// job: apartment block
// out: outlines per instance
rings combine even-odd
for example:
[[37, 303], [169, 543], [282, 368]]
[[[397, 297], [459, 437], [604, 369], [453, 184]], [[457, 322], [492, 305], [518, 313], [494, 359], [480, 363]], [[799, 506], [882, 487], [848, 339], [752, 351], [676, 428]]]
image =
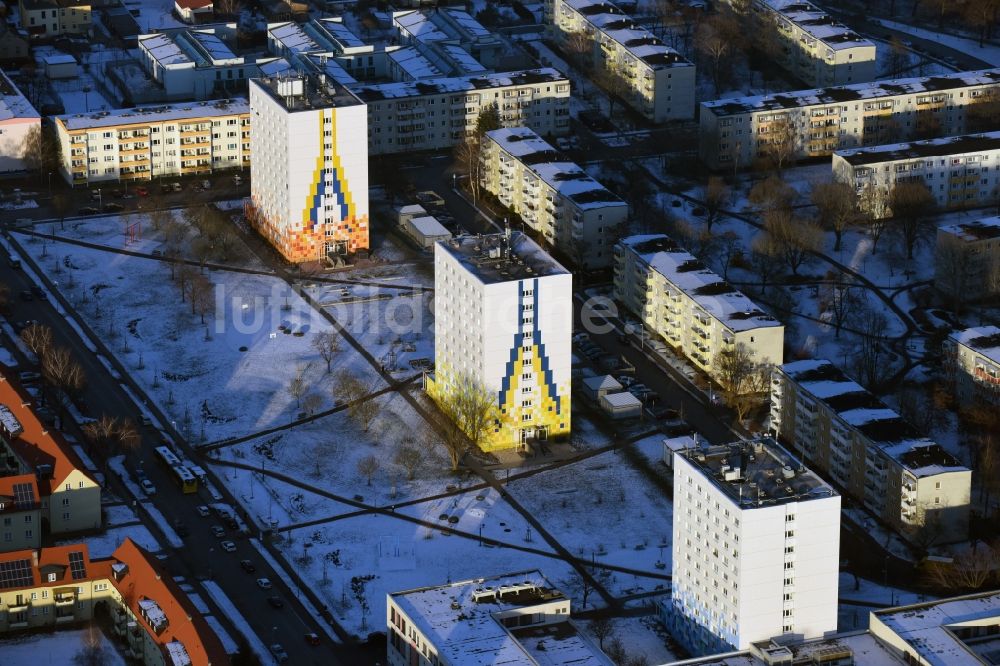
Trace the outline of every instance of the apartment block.
[[0, 554], [0, 632], [0, 636], [12, 632], [51, 630], [88, 624], [102, 610], [110, 617], [112, 630], [124, 646], [124, 655], [147, 666], [218, 665], [229, 664], [229, 659], [221, 642], [195, 606], [153, 556], [127, 538], [108, 559], [91, 559], [86, 543]]
[[935, 252], [935, 288], [948, 297], [960, 302], [978, 301], [1000, 295], [1000, 215], [986, 218], [938, 227]]
[[369, 248], [368, 162], [365, 106], [346, 89], [320, 78], [297, 75], [288, 77], [253, 79], [250, 85], [250, 105], [254, 115], [254, 130], [252, 134], [251, 200], [246, 207], [247, 219], [287, 260], [295, 262], [336, 260]]
[[595, 68], [617, 76], [625, 83], [624, 99], [634, 110], [650, 121], [659, 123], [674, 120], [691, 120], [695, 115], [695, 66], [636, 22], [615, 5], [607, 0], [545, 0], [545, 19], [556, 42], [565, 50], [579, 52], [581, 43], [590, 45], [586, 55]]
[[775, 442], [766, 438], [726, 445], [695, 447], [674, 452], [673, 579], [671, 597], [660, 605], [662, 616], [675, 637], [695, 655], [746, 649], [754, 642], [777, 637], [818, 638], [837, 630], [840, 516], [841, 498], [831, 487]]
[[976, 104], [983, 104], [982, 110], [991, 109], [1000, 89], [1000, 68], [980, 71], [952, 73], [928, 77], [856, 84], [748, 97], [721, 99], [702, 103], [700, 115], [700, 156], [710, 168], [746, 168], [779, 147], [797, 158], [828, 157], [838, 150], [879, 145], [931, 136], [959, 135], [968, 132], [970, 116], [976, 117]]
[[945, 365], [955, 382], [956, 396], [960, 404], [967, 405], [977, 403], [988, 405], [1000, 405], [1000, 328], [993, 326], [981, 326], [953, 332], [945, 342], [944, 349]]
[[39, 114], [4, 72], [0, 69], [0, 173], [22, 171], [27, 168], [23, 158], [24, 143], [29, 134], [41, 126], [41, 118]]
[[853, 186], [859, 194], [867, 190], [869, 194], [861, 198], [860, 203], [864, 206], [868, 196], [875, 197], [876, 204], [868, 208], [877, 215], [887, 216], [891, 214], [889, 203], [892, 189], [899, 183], [923, 183], [934, 197], [938, 207], [951, 209], [987, 206], [1000, 199], [1000, 131], [904, 143], [835, 151], [832, 160], [833, 178]]
[[479, 115], [488, 105], [497, 104], [503, 127], [525, 126], [544, 136], [566, 135], [569, 130], [570, 81], [554, 69], [544, 68], [478, 76], [471, 76], [366, 85], [350, 86], [351, 90], [368, 106], [369, 153], [374, 155], [423, 150], [438, 150], [452, 147], [473, 133]]
[[825, 12], [806, 0], [755, 0], [750, 7], [757, 28], [778, 39], [777, 60], [785, 69], [808, 85], [816, 87], [867, 82], [876, 79], [876, 45], [832, 18]]
[[649, 330], [664, 339], [669, 346], [693, 362], [696, 367], [714, 379], [718, 373], [717, 359], [721, 352], [743, 345], [752, 352], [756, 362], [767, 365], [781, 364], [783, 359], [784, 326], [761, 309], [665, 235], [640, 235], [622, 239], [614, 248], [614, 298], [629, 312], [640, 319]]
[[442, 666], [463, 666], [469, 664], [502, 664], [509, 666], [611, 666], [613, 662], [577, 628], [571, 619], [571, 600], [551, 585], [539, 571], [534, 570], [475, 579], [387, 594], [387, 663], [391, 666], [435, 664]]
[[572, 275], [522, 232], [458, 237], [435, 246], [435, 375], [427, 377], [426, 391], [441, 404], [453, 395], [465, 393], [469, 387], [496, 396], [496, 410], [478, 445], [485, 450], [528, 448], [533, 442], [569, 437], [571, 422]]
[[853, 381], [828, 360], [802, 360], [774, 369], [771, 394], [771, 426], [775, 432], [820, 473], [826, 475], [841, 489], [905, 538], [926, 543], [944, 543], [964, 540], [968, 537], [971, 471], [940, 446], [923, 435], [875, 396]]
[[92, 27], [92, 3], [79, 0], [19, 0], [18, 4], [21, 27], [31, 35], [43, 37], [90, 34]]
[[148, 180], [162, 176], [206, 174], [219, 170], [250, 167], [250, 107], [245, 97], [225, 100], [138, 107], [85, 114], [70, 114], [52, 117], [60, 144], [60, 173], [70, 185], [84, 185], [109, 181]]
[[200, 28], [167, 29], [159, 33], [138, 35], [139, 59], [149, 76], [162, 88], [164, 97], [169, 100], [195, 99], [200, 100], [235, 94], [246, 94], [247, 80], [261, 75], [260, 65], [275, 61], [277, 57], [238, 56], [229, 45], [237, 41], [237, 25], [233, 23]]
[[559, 153], [533, 131], [525, 128], [495, 130], [487, 133], [482, 142], [479, 175], [482, 186], [522, 219], [530, 228], [544, 237], [547, 243], [578, 267], [590, 270], [611, 267], [613, 246], [627, 222], [628, 205]]
[[398, 31], [402, 43], [411, 45], [448, 44], [461, 48], [484, 67], [491, 68], [496, 66], [507, 47], [500, 37], [482, 25], [466, 11], [459, 9], [442, 7], [427, 11], [397, 11], [392, 13], [393, 27]]
[[[37, 548], [44, 524], [48, 534], [57, 535], [97, 529], [102, 525], [100, 485], [90, 476], [77, 456], [56, 431], [49, 430], [34, 413], [30, 397], [15, 386], [6, 376], [0, 375], [0, 462], [0, 502], [6, 507], [0, 510], [0, 551], [9, 549], [18, 543]], [[11, 494], [11, 507], [1, 496]], [[21, 514], [20, 520], [15, 518], [16, 512]], [[34, 512], [36, 506], [41, 514]]]

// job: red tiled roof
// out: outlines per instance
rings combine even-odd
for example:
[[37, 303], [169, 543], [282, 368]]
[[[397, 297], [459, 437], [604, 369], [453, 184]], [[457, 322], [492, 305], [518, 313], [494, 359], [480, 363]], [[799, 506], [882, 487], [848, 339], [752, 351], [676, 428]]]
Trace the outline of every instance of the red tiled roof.
[[90, 478], [83, 465], [71, 447], [64, 442], [58, 432], [49, 430], [37, 417], [29, 406], [21, 406], [30, 404], [28, 398], [14, 385], [14, 381], [0, 373], [0, 403], [8, 407], [21, 424], [25, 432], [11, 442], [11, 446], [17, 455], [23, 458], [31, 468], [47, 464], [53, 466], [53, 476], [49, 479], [39, 481], [39, 488], [43, 495], [51, 495], [54, 489], [58, 489], [71, 472], [78, 470]]
[[143, 618], [141, 622], [159, 644], [164, 646], [173, 640], [178, 640], [184, 645], [193, 666], [220, 666], [228, 663], [228, 657], [220, 640], [187, 596], [177, 585], [170, 576], [161, 570], [158, 562], [130, 539], [126, 539], [113, 554], [113, 558], [129, 566], [128, 571], [119, 581], [111, 577], [111, 582], [128, 603], [136, 617], [142, 618], [138, 604], [141, 599], [153, 599], [167, 617], [168, 626], [157, 636]]
[[204, 9], [213, 6], [213, 0], [175, 0], [176, 6], [180, 9], [191, 9], [189, 10]]
[[7, 498], [11, 500], [4, 510], [10, 511], [14, 510], [21, 511], [30, 508], [18, 506], [15, 502], [17, 498], [14, 491], [14, 486], [21, 484], [30, 484], [34, 500], [32, 508], [38, 507], [41, 501], [39, 490], [35, 474], [23, 474], [11, 476], [0, 477], [0, 497]]

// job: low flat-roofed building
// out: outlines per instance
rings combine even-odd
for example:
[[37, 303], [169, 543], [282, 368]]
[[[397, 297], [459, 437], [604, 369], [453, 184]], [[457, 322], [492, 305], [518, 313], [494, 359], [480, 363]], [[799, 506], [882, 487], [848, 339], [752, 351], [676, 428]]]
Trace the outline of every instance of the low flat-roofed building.
[[771, 395], [771, 427], [808, 462], [883, 521], [908, 539], [944, 543], [964, 540], [968, 537], [971, 470], [940, 446], [903, 419], [880, 399], [849, 378], [838, 368], [827, 360], [802, 360], [776, 367], [773, 372]]
[[954, 379], [957, 399], [960, 405], [969, 405], [977, 402], [988, 405], [1000, 405], [1000, 327], [992, 326], [981, 326], [954, 332], [950, 334], [944, 345], [946, 367]]
[[222, 100], [147, 106], [83, 114], [66, 114], [53, 118], [60, 145], [60, 173], [70, 185], [84, 185], [100, 181], [151, 180], [156, 176], [207, 174], [219, 170], [250, 167], [250, 108], [246, 97]]
[[39, 131], [41, 127], [41, 118], [39, 114], [3, 70], [0, 70], [0, 172], [14, 172], [27, 170], [27, 165], [23, 158], [24, 141], [34, 131]]
[[987, 299], [1000, 296], [1000, 216], [993, 216], [965, 222], [938, 227], [935, 251], [935, 273], [934, 286], [941, 292], [958, 303]]
[[497, 664], [508, 666], [611, 666], [612, 662], [603, 652], [578, 630], [570, 618], [570, 599], [553, 587], [539, 571], [533, 570], [465, 581], [389, 594], [387, 598], [387, 658], [390, 666], [408, 666], [414, 663], [436, 663], [442, 666], [489, 666]]
[[436, 243], [448, 241], [453, 235], [434, 217], [426, 215], [410, 217], [403, 224], [404, 231], [424, 249], [432, 249]]
[[705, 265], [666, 236], [657, 234], [634, 236], [622, 239], [615, 247], [614, 274], [614, 297], [629, 312], [638, 317], [649, 330], [664, 339], [668, 345], [694, 362], [695, 366], [713, 378], [718, 376], [718, 355], [724, 351], [743, 344], [752, 353], [755, 361], [764, 365], [779, 364], [783, 361], [784, 327], [778, 320], [763, 311], [743, 294], [725, 282]]
[[210, 21], [214, 18], [214, 5], [213, 0], [174, 0], [174, 13], [183, 21], [187, 23], [192, 24]]
[[547, 243], [578, 267], [590, 270], [611, 267], [614, 243], [627, 223], [629, 209], [626, 203], [556, 150], [530, 129], [521, 127], [488, 131], [481, 142], [481, 160], [479, 178], [483, 187], [545, 239]]
[[[701, 102], [699, 118], [700, 156], [709, 168], [748, 168], [761, 158], [767, 157], [775, 144], [790, 157], [802, 158], [828, 157], [836, 151], [882, 145], [930, 136], [960, 135], [973, 129], [1000, 130], [1000, 120], [980, 116], [992, 113], [1000, 81], [1000, 68], [923, 77], [871, 82]], [[969, 122], [972, 117], [979, 118], [974, 124]]]
[[652, 122], [693, 119], [695, 111], [695, 66], [640, 25], [613, 3], [606, 0], [545, 0], [545, 20], [555, 41], [564, 48], [570, 48], [570, 41], [582, 38], [591, 42], [589, 53], [580, 54], [588, 58], [597, 69], [608, 72], [625, 82], [628, 91], [622, 97], [634, 110]]
[[859, 196], [859, 204], [869, 212], [881, 217], [889, 217], [892, 213], [890, 204], [892, 188], [901, 183], [923, 183], [927, 188], [940, 209], [955, 209], [991, 205], [1000, 198], [1000, 174], [1000, 152], [1000, 131], [837, 151], [833, 153], [832, 166], [834, 178], [854, 187]]

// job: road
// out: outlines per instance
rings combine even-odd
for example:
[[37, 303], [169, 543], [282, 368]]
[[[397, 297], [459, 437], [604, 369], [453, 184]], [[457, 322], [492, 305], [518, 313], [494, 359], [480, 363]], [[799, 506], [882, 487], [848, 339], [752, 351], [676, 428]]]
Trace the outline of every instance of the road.
[[[130, 467], [141, 466], [158, 490], [151, 502], [171, 522], [180, 521], [191, 531], [182, 549], [165, 548], [169, 555], [166, 562], [172, 574], [181, 575], [191, 581], [201, 576], [211, 577], [219, 584], [244, 615], [252, 628], [266, 645], [279, 640], [289, 654], [291, 663], [315, 665], [372, 663], [370, 654], [364, 656], [357, 647], [339, 645], [335, 647], [327, 637], [321, 646], [313, 647], [306, 644], [302, 636], [309, 631], [326, 638], [326, 632], [295, 598], [279, 577], [257, 553], [248, 541], [231, 534], [227, 536], [238, 544], [236, 553], [224, 553], [210, 530], [217, 520], [198, 516], [196, 506], [209, 503], [208, 495], [183, 495], [154, 456], [153, 448], [160, 444], [160, 434], [155, 429], [143, 429], [142, 448], [131, 458]], [[138, 420], [140, 413], [120, 384], [81, 340], [50, 303], [36, 300], [28, 302], [16, 300], [19, 292], [33, 284], [26, 273], [9, 267], [7, 251], [0, 252], [0, 281], [10, 286], [13, 299], [10, 321], [33, 319], [52, 328], [55, 343], [67, 347], [85, 370], [87, 381], [84, 398], [91, 416], [104, 414]], [[272, 593], [259, 590], [253, 581], [256, 576], [268, 577], [275, 585]], [[267, 595], [280, 595], [287, 602], [284, 609], [273, 609], [266, 603]], [[108, 480], [116, 494], [129, 499], [131, 494], [111, 474]], [[255, 575], [246, 574], [238, 565], [241, 559], [250, 559], [258, 569]], [[142, 514], [147, 527], [167, 546], [158, 526]], [[238, 635], [230, 624], [227, 628], [234, 637]], [[208, 594], [202, 593], [202, 597], [209, 601]], [[225, 616], [216, 610], [217, 618]]]

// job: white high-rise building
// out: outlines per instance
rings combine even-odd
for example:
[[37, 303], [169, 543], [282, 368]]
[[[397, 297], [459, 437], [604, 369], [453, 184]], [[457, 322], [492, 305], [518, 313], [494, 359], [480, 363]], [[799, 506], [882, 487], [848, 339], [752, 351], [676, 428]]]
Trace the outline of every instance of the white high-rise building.
[[290, 262], [323, 261], [328, 257], [351, 254], [369, 248], [367, 112], [364, 104], [348, 90], [324, 78], [296, 75], [287, 77], [254, 79], [250, 83], [250, 107], [253, 118], [251, 179], [252, 195], [247, 205], [247, 218]]
[[472, 386], [496, 395], [496, 412], [479, 444], [484, 450], [518, 448], [534, 441], [568, 436], [570, 429], [572, 305], [572, 275], [523, 233], [515, 232], [482, 236], [465, 236], [438, 243], [435, 249], [435, 375], [427, 379], [427, 391], [440, 402], [461, 388]]
[[820, 637], [837, 630], [839, 558], [840, 495], [773, 440], [763, 439], [726, 445], [692, 448], [674, 453], [673, 581], [671, 598], [661, 605], [664, 617], [674, 636], [695, 654], [747, 649], [754, 642], [785, 635], [805, 639]]

